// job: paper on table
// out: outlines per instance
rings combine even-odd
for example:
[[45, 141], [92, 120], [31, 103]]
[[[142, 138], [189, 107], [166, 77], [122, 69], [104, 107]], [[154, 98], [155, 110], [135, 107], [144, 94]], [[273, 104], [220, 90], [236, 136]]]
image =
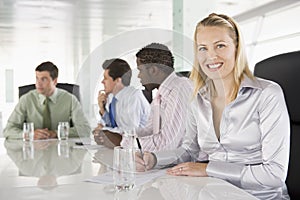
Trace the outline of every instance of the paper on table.
[[[154, 179], [164, 175], [166, 174], [166, 170], [152, 170], [150, 171], [149, 171], [141, 173], [136, 173], [135, 185], [138, 186], [144, 185], [145, 183], [149, 182]], [[92, 177], [92, 178], [84, 180], [88, 182], [89, 182], [105, 184], [112, 184], [114, 183], [113, 176], [113, 172], [108, 172], [101, 175]]]

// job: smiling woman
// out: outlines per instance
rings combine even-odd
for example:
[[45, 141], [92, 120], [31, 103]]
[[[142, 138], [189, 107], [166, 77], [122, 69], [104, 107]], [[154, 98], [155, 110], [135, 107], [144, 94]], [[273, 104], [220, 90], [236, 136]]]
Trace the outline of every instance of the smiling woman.
[[233, 73], [235, 60], [236, 48], [236, 40], [233, 40], [227, 33], [229, 31], [223, 28], [213, 27], [208, 26], [204, 29], [200, 27], [196, 37], [197, 37], [198, 55], [198, 61], [202, 69], [205, 74], [212, 79], [223, 79], [227, 77], [230, 78], [229, 75], [233, 80]]
[[[167, 171], [169, 175], [184, 176], [193, 176], [200, 177], [207, 176], [221, 178], [245, 190], [260, 199], [289, 199], [285, 183], [287, 174], [289, 155], [289, 118], [282, 90], [278, 84], [270, 81], [254, 77], [248, 67], [246, 54], [244, 52], [244, 46], [238, 24], [230, 17], [213, 13], [198, 23], [195, 32], [195, 57], [193, 69], [191, 75], [195, 88], [194, 96], [188, 110], [186, 133], [183, 143], [178, 149], [165, 152], [150, 153], [145, 151], [143, 159], [137, 157], [137, 170], [143, 170], [146, 162], [147, 168], [162, 167], [172, 164], [179, 164]], [[195, 160], [199, 162], [190, 162]]]

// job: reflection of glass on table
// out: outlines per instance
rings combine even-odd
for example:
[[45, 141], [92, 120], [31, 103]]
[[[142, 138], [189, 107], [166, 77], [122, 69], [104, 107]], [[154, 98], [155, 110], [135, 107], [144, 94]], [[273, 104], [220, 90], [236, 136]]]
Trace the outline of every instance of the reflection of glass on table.
[[68, 140], [61, 141], [57, 140], [36, 140], [33, 142], [24, 142], [21, 140], [5, 140], [4, 146], [5, 146], [7, 154], [10, 158], [15, 164], [18, 169], [19, 176], [33, 177], [37, 177], [38, 181], [36, 182], [37, 186], [50, 189], [57, 185], [56, 182], [58, 177], [63, 176], [71, 175], [80, 174], [82, 169], [82, 163], [83, 159], [86, 154], [86, 149], [72, 148], [75, 146], [75, 142]]
[[[23, 140], [4, 140], [4, 138], [0, 138], [0, 143], [5, 145], [0, 145], [0, 158], [1, 162], [0, 169], [1, 173], [0, 177], [1, 179], [0, 184], [2, 189], [0, 196], [4, 199], [24, 199], [24, 193], [28, 199], [35, 199], [38, 197], [45, 200], [62, 199], [81, 199], [87, 197], [87, 199], [141, 199], [145, 200], [194, 199], [232, 199], [255, 200], [255, 197], [228, 182], [219, 179], [207, 177], [181, 177], [165, 175], [145, 184], [138, 185], [138, 175], [136, 175], [135, 183], [136, 185], [133, 190], [121, 192], [115, 190], [111, 174], [111, 184], [97, 184], [84, 181], [98, 175], [98, 170], [99, 163], [106, 166], [107, 170], [112, 169], [113, 157], [113, 150], [101, 146], [97, 149], [90, 146], [83, 146], [75, 145], [75, 141], [83, 141], [82, 138], [73, 141], [71, 138], [68, 142], [70, 147], [69, 154], [69, 158], [58, 156], [57, 148], [58, 140], [37, 140], [33, 142], [34, 148], [34, 159], [23, 160]], [[93, 154], [97, 152], [97, 155]]]
[[22, 153], [23, 151], [23, 159], [26, 160], [30, 159], [34, 159], [34, 147], [33, 142], [29, 142], [25, 141], [24, 143], [23, 141]]
[[58, 156], [60, 156], [65, 158], [69, 158], [70, 149], [69, 144], [67, 140], [62, 141], [64, 140], [60, 141], [59, 141], [57, 146]]

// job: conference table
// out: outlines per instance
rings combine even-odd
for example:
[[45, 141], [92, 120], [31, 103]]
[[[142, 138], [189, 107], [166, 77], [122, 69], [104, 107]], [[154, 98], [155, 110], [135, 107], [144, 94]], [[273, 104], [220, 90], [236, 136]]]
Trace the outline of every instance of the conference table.
[[[0, 200], [58, 200], [62, 199], [81, 200], [97, 200], [101, 199], [108, 200], [120, 200], [124, 199], [137, 200], [180, 200], [184, 199], [191, 200], [195, 199], [208, 200], [212, 199], [249, 200], [257, 199], [255, 197], [233, 185], [223, 180], [210, 177], [185, 177], [172, 176], [165, 174], [133, 189], [129, 191], [121, 192], [115, 190], [113, 184], [98, 183], [86, 181], [89, 179], [100, 176], [111, 171], [113, 150], [96, 144], [92, 139], [86, 138], [70, 139], [66, 141], [60, 141], [55, 139], [30, 142], [24, 142], [21, 140], [6, 140], [0, 137]], [[77, 144], [82, 141], [84, 145]]]

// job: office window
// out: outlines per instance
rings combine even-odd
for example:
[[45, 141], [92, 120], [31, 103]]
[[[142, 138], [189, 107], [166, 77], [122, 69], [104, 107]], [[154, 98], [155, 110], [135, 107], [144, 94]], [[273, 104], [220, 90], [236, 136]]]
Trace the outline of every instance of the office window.
[[297, 22], [297, 20], [299, 17], [300, 10], [300, 6], [296, 6], [298, 7], [289, 8], [285, 9], [282, 11], [273, 12], [266, 15], [264, 18], [262, 27], [261, 32], [259, 35], [258, 40], [262, 42], [267, 40], [272, 39], [283, 37], [291, 37], [296, 33], [300, 34], [300, 27]]
[[2, 113], [0, 110], [0, 139], [3, 135], [2, 134], [3, 130], [2, 119]]
[[11, 69], [6, 69], [5, 72], [5, 78], [6, 92], [5, 97], [6, 95], [6, 103], [13, 103], [14, 101], [14, 96], [13, 91], [14, 93], [13, 88], [14, 88], [13, 79], [14, 81], [13, 76], [13, 70]]
[[253, 70], [255, 64], [260, 61], [266, 58], [276, 55], [288, 52], [300, 50], [299, 44], [300, 42], [300, 26], [296, 25], [297, 17], [300, 10], [300, 6], [299, 4], [296, 6], [287, 8], [267, 13], [263, 16], [258, 16], [248, 20], [241, 23], [241, 28], [244, 35], [245, 42], [247, 47], [247, 53], [251, 70]]

